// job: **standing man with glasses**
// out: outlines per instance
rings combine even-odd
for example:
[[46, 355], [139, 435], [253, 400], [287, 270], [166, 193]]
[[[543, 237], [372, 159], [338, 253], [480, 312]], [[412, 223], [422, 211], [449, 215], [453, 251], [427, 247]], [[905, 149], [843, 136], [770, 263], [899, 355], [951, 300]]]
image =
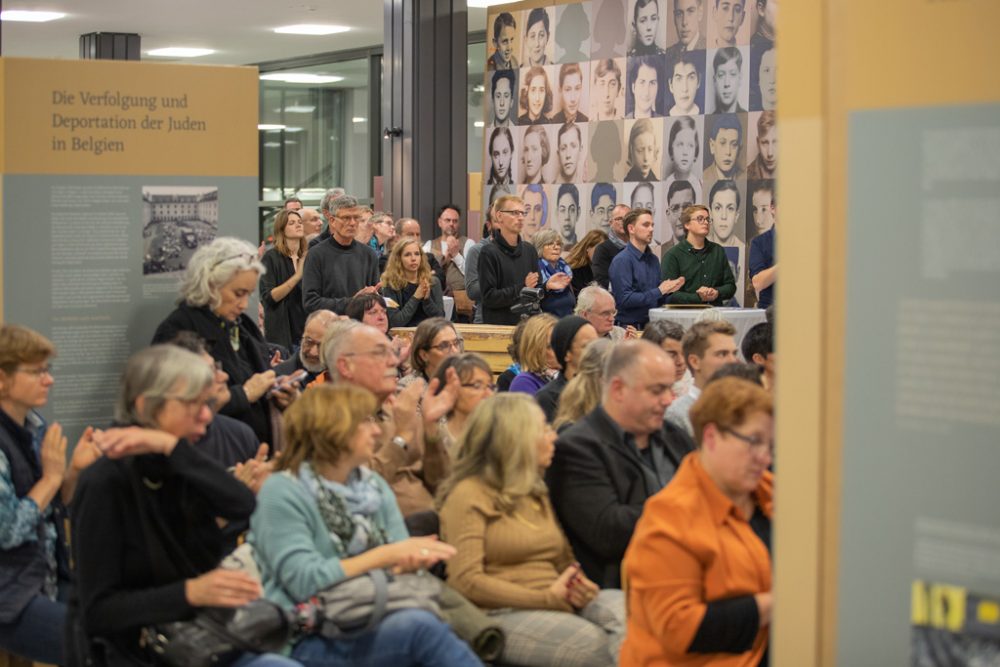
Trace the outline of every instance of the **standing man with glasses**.
[[505, 194], [496, 201], [493, 217], [493, 242], [482, 247], [479, 259], [479, 280], [484, 324], [516, 325], [520, 317], [509, 309], [518, 303], [521, 289], [543, 287], [539, 282], [537, 251], [533, 245], [522, 240], [520, 235], [528, 212], [524, 201], [520, 197]]
[[736, 282], [723, 247], [707, 239], [711, 228], [711, 219], [708, 208], [699, 204], [687, 208], [681, 215], [681, 222], [687, 233], [687, 237], [664, 254], [661, 263], [661, 277], [666, 280], [685, 278], [684, 285], [672, 297], [672, 303], [723, 305], [736, 293]]
[[330, 238], [317, 244], [306, 257], [302, 281], [304, 305], [307, 313], [320, 309], [326, 309], [342, 315], [347, 304], [352, 297], [377, 291], [379, 286], [378, 277], [378, 257], [370, 247], [355, 240], [359, 225], [366, 216], [367, 210], [359, 204], [357, 199], [349, 195], [342, 195], [329, 203]]

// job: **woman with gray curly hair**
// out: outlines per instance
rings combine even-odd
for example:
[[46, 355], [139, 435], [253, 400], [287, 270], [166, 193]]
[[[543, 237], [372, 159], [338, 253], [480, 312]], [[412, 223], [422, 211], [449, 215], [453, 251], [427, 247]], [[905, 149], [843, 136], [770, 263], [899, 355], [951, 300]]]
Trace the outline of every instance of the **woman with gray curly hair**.
[[192, 255], [181, 285], [179, 306], [157, 327], [152, 343], [169, 342], [179, 331], [191, 331], [202, 337], [210, 354], [228, 375], [231, 398], [218, 411], [249, 424], [261, 442], [273, 443], [268, 397], [272, 395], [279, 408], [284, 408], [293, 400], [297, 392], [294, 384], [281, 381], [269, 367], [266, 344], [257, 325], [245, 312], [251, 295], [257, 290], [258, 278], [267, 271], [260, 262], [255, 248], [247, 242], [233, 237], [219, 237], [209, 244], [201, 247]]

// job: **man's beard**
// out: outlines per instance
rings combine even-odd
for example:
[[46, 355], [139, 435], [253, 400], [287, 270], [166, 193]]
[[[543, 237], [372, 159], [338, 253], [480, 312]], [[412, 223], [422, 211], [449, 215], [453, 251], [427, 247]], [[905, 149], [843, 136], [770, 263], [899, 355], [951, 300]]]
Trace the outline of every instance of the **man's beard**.
[[311, 373], [319, 373], [325, 370], [325, 365], [321, 362], [314, 363], [310, 361], [304, 356], [300, 349], [300, 355], [299, 353], [300, 360], [304, 368]]

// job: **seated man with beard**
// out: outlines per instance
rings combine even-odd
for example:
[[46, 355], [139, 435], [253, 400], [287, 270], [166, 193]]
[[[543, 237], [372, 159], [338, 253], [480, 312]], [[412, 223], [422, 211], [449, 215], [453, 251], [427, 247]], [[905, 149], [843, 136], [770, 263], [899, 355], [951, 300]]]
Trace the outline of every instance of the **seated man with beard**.
[[313, 312], [307, 317], [300, 345], [298, 354], [276, 366], [274, 370], [281, 375], [290, 375], [302, 370], [306, 370], [307, 374], [301, 384], [304, 388], [325, 370], [325, 366], [321, 357], [320, 348], [323, 339], [330, 326], [335, 322], [344, 318], [329, 310], [322, 309]]

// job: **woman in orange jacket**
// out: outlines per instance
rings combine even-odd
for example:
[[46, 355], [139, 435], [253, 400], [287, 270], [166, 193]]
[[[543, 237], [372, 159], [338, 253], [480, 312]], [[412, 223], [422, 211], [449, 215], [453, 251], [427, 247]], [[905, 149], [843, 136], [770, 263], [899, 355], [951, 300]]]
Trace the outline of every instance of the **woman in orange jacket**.
[[770, 395], [760, 387], [741, 378], [725, 378], [709, 384], [689, 412], [699, 449], [686, 457], [669, 485], [647, 502], [623, 562], [627, 586], [628, 627], [620, 661], [621, 666], [679, 666], [748, 667], [766, 664], [772, 583], [770, 549], [773, 478], [768, 470], [773, 456], [773, 407]]

